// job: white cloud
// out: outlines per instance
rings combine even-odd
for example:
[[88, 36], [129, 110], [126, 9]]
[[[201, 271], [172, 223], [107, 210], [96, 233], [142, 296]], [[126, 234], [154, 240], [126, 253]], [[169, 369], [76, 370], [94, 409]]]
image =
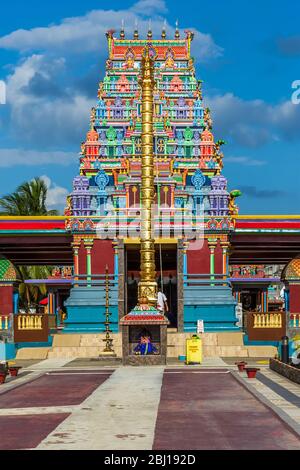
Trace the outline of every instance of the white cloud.
[[17, 166], [28, 166], [51, 165], [56, 165], [67, 166], [79, 162], [76, 158], [76, 154], [71, 152], [57, 151], [49, 152], [33, 150], [14, 149], [10, 149], [0, 148], [0, 168], [7, 168]]
[[146, 15], [150, 15], [154, 13], [166, 13], [168, 10], [164, 0], [139, 0], [136, 4], [135, 3], [131, 9], [131, 10], [139, 14]]
[[[26, 51], [47, 50], [64, 52], [68, 55], [73, 54], [85, 54], [92, 51], [96, 51], [103, 56], [107, 56], [107, 48], [100, 45], [105, 42], [104, 35], [108, 29], [120, 29], [122, 19], [125, 23], [125, 29], [132, 35], [135, 23], [138, 20], [140, 35], [145, 37], [148, 26], [148, 20], [145, 15], [153, 14], [152, 23], [153, 36], [160, 36], [164, 20], [160, 14], [166, 12], [165, 2], [161, 0], [141, 0], [127, 10], [93, 10], [83, 16], [63, 19], [60, 24], [43, 27], [33, 28], [29, 30], [20, 29], [0, 38], [0, 48], [17, 50], [22, 52]], [[202, 61], [222, 55], [222, 48], [216, 45], [211, 35], [202, 33], [192, 28], [196, 34], [192, 52], [194, 56]], [[170, 37], [174, 35], [174, 28], [167, 23], [167, 32]], [[180, 32], [184, 34], [184, 28]]]
[[[11, 135], [17, 140], [35, 145], [41, 148], [49, 148], [70, 143], [79, 148], [80, 140], [84, 139], [87, 130], [90, 111], [91, 107], [95, 105], [96, 94], [93, 100], [87, 98], [83, 95], [66, 87], [61, 89], [53, 90], [58, 75], [64, 71], [65, 63], [63, 58], [57, 58], [51, 59], [44, 56], [35, 54], [24, 59], [15, 68], [12, 74], [7, 77], [7, 97], [11, 115]], [[40, 83], [44, 87], [42, 95], [38, 89]], [[36, 157], [31, 154], [31, 160]]]
[[299, 139], [300, 135], [300, 106], [293, 105], [291, 101], [288, 101], [272, 105], [262, 100], [244, 100], [231, 93], [227, 93], [223, 95], [208, 96], [205, 101], [212, 110], [212, 116], [214, 120], [214, 129], [217, 134], [225, 138], [230, 138], [235, 142], [241, 145], [252, 148], [259, 147], [272, 141], [276, 142], [283, 139]]
[[47, 207], [51, 209], [53, 208], [65, 206], [66, 200], [66, 198], [69, 192], [66, 188], [61, 187], [52, 182], [52, 180], [46, 175], [41, 176], [41, 177], [44, 181], [48, 189], [47, 194], [47, 198], [46, 203]]
[[228, 156], [227, 158], [226, 154], [224, 160], [225, 164], [228, 162], [237, 164], [236, 163], [247, 166], [262, 166], [267, 164], [267, 162], [262, 160], [254, 159], [250, 157], [242, 156], [237, 157], [235, 156]]

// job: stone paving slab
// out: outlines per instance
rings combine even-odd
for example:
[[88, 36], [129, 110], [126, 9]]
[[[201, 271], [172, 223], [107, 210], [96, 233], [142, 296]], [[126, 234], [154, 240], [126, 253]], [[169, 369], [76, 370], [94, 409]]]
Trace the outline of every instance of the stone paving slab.
[[38, 378], [8, 392], [0, 395], [0, 408], [19, 408], [45, 406], [51, 406], [74, 405], [81, 403], [85, 399], [110, 376], [110, 372], [104, 375], [100, 374], [82, 374], [79, 376], [74, 374], [58, 375], [45, 374]]
[[289, 428], [270, 410], [245, 389], [231, 374], [201, 374], [183, 373], [181, 374], [164, 374], [161, 397], [158, 413], [153, 449], [158, 450], [197, 449], [218, 450], [244, 450], [249, 449], [253, 450], [264, 449], [272, 450], [295, 449], [300, 449], [300, 438]]
[[7, 416], [22, 416], [29, 415], [52, 414], [63, 414], [65, 413], [69, 415], [80, 405], [74, 405], [70, 406], [60, 406], [40, 407], [36, 407], [16, 408], [12, 408], [0, 409], [0, 417]]
[[117, 359], [103, 359], [99, 360], [96, 358], [78, 358], [73, 360], [72, 360], [64, 365], [63, 367], [65, 368], [76, 367], [86, 367], [90, 368], [95, 367], [95, 368], [104, 367], [111, 367], [115, 368], [122, 365], [122, 361]]
[[[185, 449], [300, 449], [300, 442], [293, 429], [300, 434], [300, 410], [295, 400], [287, 401], [298, 396], [299, 386], [263, 366], [260, 372], [268, 380], [263, 383], [256, 379], [247, 379], [245, 374], [238, 373], [234, 364], [228, 365], [222, 360], [210, 360], [200, 365], [170, 364], [165, 368], [161, 366], [147, 367], [117, 367], [81, 366], [79, 361], [74, 365], [71, 361], [58, 363], [55, 359], [54, 367], [49, 369], [49, 362], [36, 370], [24, 369], [22, 376], [0, 387], [0, 430], [8, 421], [9, 430], [22, 425], [25, 431], [33, 422], [36, 427], [33, 441], [24, 441], [16, 429], [17, 439], [13, 440], [11, 431], [9, 439], [3, 443], [4, 448], [23, 448], [33, 448], [55, 450], [64, 449], [149, 450], [153, 448], [158, 450]], [[273, 382], [278, 385], [283, 394], [274, 392]], [[39, 430], [39, 419], [42, 415], [41, 425]]]
[[[93, 394], [84, 401], [81, 406], [39, 445], [38, 449], [53, 450], [57, 449], [70, 450], [80, 449], [89, 450], [104, 449], [115, 450], [143, 450], [152, 449], [155, 425], [160, 395], [163, 372], [163, 367], [123, 367], [116, 370], [107, 381], [95, 390]], [[63, 436], [58, 445], [56, 436]]]
[[60, 367], [62, 367], [72, 361], [70, 360], [72, 359], [60, 358], [56, 358], [52, 359], [48, 359], [41, 361], [38, 363], [34, 365], [34, 370], [45, 370], [52, 369]]
[[70, 415], [64, 413], [54, 414], [18, 416], [0, 416], [0, 427], [1, 433], [0, 446], [0, 450], [29, 449], [33, 449], [54, 429]]
[[236, 362], [240, 362], [242, 361], [246, 362], [248, 366], [252, 366], [265, 368], [269, 368], [269, 362], [268, 358], [264, 357], [222, 357], [222, 359], [228, 367], [229, 366], [235, 366], [236, 368]]

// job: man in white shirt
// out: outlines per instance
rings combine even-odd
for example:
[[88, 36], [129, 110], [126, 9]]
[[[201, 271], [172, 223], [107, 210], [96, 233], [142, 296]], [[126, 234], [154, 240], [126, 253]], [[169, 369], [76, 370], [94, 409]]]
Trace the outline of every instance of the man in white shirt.
[[165, 314], [169, 311], [167, 301], [167, 299], [164, 293], [160, 290], [158, 292], [157, 305], [157, 309], [163, 313], [164, 314]]

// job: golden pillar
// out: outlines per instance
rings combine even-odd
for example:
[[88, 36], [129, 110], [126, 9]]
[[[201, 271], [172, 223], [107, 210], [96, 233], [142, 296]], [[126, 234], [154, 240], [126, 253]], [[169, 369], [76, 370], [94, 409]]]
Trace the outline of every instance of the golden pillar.
[[142, 91], [142, 148], [141, 193], [141, 212], [140, 245], [140, 273], [141, 279], [139, 285], [139, 301], [143, 303], [148, 303], [153, 306], [157, 306], [157, 289], [155, 263], [155, 251], [153, 235], [152, 205], [154, 198], [154, 167], [153, 144], [153, 104], [154, 76], [154, 59], [150, 57], [149, 50], [149, 46], [146, 46], [143, 53], [140, 83]]

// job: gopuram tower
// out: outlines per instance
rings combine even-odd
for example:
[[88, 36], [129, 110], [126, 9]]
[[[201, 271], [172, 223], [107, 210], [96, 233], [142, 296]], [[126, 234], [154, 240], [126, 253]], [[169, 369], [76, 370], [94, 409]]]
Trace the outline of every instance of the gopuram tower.
[[[69, 196], [66, 210], [67, 228], [73, 235], [74, 263], [74, 285], [66, 304], [68, 315], [65, 325], [65, 332], [99, 332], [102, 327], [105, 302], [103, 283], [106, 264], [109, 269], [111, 282], [110, 305], [113, 331], [119, 331], [119, 322], [138, 302], [138, 285], [140, 281], [140, 250], [142, 266], [153, 286], [149, 296], [150, 303], [155, 304], [156, 282], [161, 283], [169, 302], [171, 326], [179, 331], [196, 331], [197, 320], [203, 319], [206, 331], [236, 330], [235, 303], [228, 280], [228, 254], [230, 233], [234, 227], [234, 219], [237, 209], [234, 201], [239, 191], [228, 192], [226, 179], [222, 174], [223, 165], [222, 140], [214, 141], [210, 110], [203, 105], [201, 81], [196, 79], [194, 64], [191, 55], [192, 32], [187, 30], [182, 38], [176, 28], [175, 38], [168, 38], [164, 29], [160, 39], [152, 39], [152, 32], [148, 31], [147, 38], [141, 39], [137, 30], [128, 39], [123, 29], [117, 39], [113, 30], [107, 31], [108, 53], [105, 76], [99, 85], [97, 102], [91, 112], [90, 129], [81, 147], [79, 175], [74, 178], [72, 192]], [[147, 172], [147, 149], [143, 140], [143, 112], [147, 112], [140, 83], [142, 55], [146, 47], [154, 65], [154, 80], [151, 86], [151, 103], [153, 119], [151, 126], [152, 139], [154, 171]], [[154, 185], [151, 239], [143, 240], [143, 201], [146, 195], [141, 191], [143, 178], [150, 178]], [[143, 251], [146, 245], [152, 252], [150, 263]]]

